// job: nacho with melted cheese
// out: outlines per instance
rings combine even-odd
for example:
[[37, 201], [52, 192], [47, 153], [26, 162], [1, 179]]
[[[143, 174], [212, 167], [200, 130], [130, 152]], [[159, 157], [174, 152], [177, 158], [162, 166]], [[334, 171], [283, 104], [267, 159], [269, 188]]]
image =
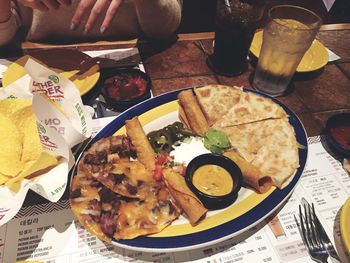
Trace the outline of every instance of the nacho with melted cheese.
[[159, 232], [180, 216], [182, 210], [169, 191], [164, 182], [156, 181], [153, 177], [152, 166], [144, 164], [145, 160], [154, 160], [154, 153], [150, 152], [151, 147], [147, 147], [148, 141], [145, 137], [144, 132], [137, 118], [133, 118], [126, 126], [127, 134], [132, 136], [120, 135], [103, 138], [96, 142], [87, 150], [79, 161], [77, 174], [73, 179], [70, 196], [70, 201], [73, 213], [82, 225], [93, 234], [97, 236], [103, 241], [111, 242], [112, 238], [117, 240], [124, 239], [130, 239], [140, 236]]

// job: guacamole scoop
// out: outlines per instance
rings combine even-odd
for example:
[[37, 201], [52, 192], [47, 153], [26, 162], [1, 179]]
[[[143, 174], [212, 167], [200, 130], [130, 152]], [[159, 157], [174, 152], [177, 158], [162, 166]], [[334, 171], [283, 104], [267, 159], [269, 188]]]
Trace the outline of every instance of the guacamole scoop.
[[222, 132], [214, 129], [209, 129], [204, 135], [204, 144], [205, 148], [206, 148], [213, 153], [221, 154], [226, 150], [230, 148], [231, 146], [230, 142], [227, 136]]

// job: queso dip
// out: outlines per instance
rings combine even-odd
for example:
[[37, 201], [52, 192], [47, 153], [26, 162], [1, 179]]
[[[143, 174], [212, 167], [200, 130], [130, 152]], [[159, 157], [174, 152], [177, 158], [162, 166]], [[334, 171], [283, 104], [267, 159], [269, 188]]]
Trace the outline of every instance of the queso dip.
[[233, 185], [233, 180], [231, 176], [227, 170], [220, 166], [209, 164], [205, 164], [207, 165], [200, 166], [194, 173], [192, 180], [194, 186], [199, 190], [204, 193], [208, 195], [217, 196], [222, 196], [228, 194], [232, 191]]

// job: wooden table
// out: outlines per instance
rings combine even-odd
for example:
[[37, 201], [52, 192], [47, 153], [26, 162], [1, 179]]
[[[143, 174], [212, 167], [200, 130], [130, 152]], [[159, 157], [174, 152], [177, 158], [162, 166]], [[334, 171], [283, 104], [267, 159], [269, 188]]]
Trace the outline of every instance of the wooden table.
[[[211, 84], [237, 85], [251, 88], [250, 80], [254, 72], [254, 67], [250, 64], [246, 73], [236, 77], [225, 77], [214, 74], [208, 67], [206, 63], [206, 55], [194, 43], [200, 40], [208, 52], [212, 52], [212, 43], [214, 36], [213, 32], [207, 33], [185, 34], [178, 35], [177, 41], [154, 43], [134, 40], [121, 42], [109, 42], [85, 43], [78, 45], [68, 45], [62, 47], [83, 50], [92, 50], [130, 47], [138, 46], [147, 72], [151, 76], [153, 87], [153, 92], [155, 96], [166, 92], [183, 88]], [[302, 75], [297, 75], [294, 79], [294, 89], [288, 94], [278, 99], [296, 113], [302, 122], [309, 137], [322, 134], [327, 119], [334, 114], [344, 112], [350, 112], [350, 24], [335, 24], [322, 26], [317, 38], [327, 47], [341, 57], [341, 59], [328, 64], [321, 71]], [[29, 43], [22, 44], [24, 52], [40, 48], [54, 48], [58, 46]], [[26, 199], [25, 206], [35, 202], [48, 202], [34, 193], [30, 193]], [[63, 198], [67, 198], [68, 192], [67, 190]]]
[[[299, 116], [306, 129], [308, 136], [321, 135], [326, 119], [335, 113], [350, 112], [350, 25], [328, 25], [323, 27], [318, 35], [318, 39], [334, 52], [342, 58], [326, 65], [322, 70], [312, 74], [298, 75], [294, 78], [294, 89], [288, 94], [277, 99], [285, 104]], [[65, 47], [86, 50], [107, 49], [121, 47], [138, 46], [147, 71], [152, 80], [154, 95], [186, 87], [214, 84], [234, 85], [251, 87], [250, 80], [255, 68], [250, 64], [247, 72], [239, 76], [231, 78], [216, 75], [209, 69], [206, 63], [206, 55], [195, 45], [195, 41], [201, 40], [207, 51], [212, 52], [212, 41], [215, 35], [210, 31], [209, 33], [189, 34], [180, 35], [177, 41], [169, 43], [154, 43], [139, 41], [121, 42], [117, 43], [103, 42], [91, 44], [71, 45]], [[47, 203], [45, 199], [30, 191], [27, 196], [24, 205]], [[23, 50], [35, 48], [51, 48], [53, 47], [24, 42]], [[68, 186], [62, 198], [68, 199]]]
[[[324, 127], [326, 119], [335, 113], [346, 112], [350, 112], [350, 25], [330, 25], [323, 26], [317, 37], [324, 45], [341, 57], [341, 59], [328, 64], [320, 71], [301, 75], [296, 75], [294, 79], [294, 89], [288, 94], [277, 99], [285, 104], [299, 116], [304, 125], [307, 132], [308, 136], [320, 135]], [[165, 92], [178, 89], [185, 87], [213, 84], [236, 85], [240, 86], [251, 87], [250, 81], [253, 75], [254, 68], [251, 64], [247, 72], [237, 77], [224, 77], [213, 73], [208, 67], [206, 63], [206, 56], [195, 44], [195, 40], [201, 40], [206, 50], [212, 53], [212, 42], [214, 35], [213, 33], [203, 33], [201, 34], [190, 34], [180, 36], [180, 40], [167, 46], [162, 47], [158, 45], [151, 46], [149, 43], [143, 43], [139, 45], [141, 54], [145, 63], [146, 69], [152, 79], [154, 95], [158, 95]]]

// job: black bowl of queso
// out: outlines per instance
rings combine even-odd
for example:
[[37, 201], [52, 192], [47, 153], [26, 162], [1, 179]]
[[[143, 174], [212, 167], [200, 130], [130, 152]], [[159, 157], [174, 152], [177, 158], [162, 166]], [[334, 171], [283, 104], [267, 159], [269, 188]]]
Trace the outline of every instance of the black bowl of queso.
[[232, 204], [237, 199], [238, 193], [242, 185], [242, 174], [240, 169], [233, 161], [226, 157], [221, 155], [208, 153], [206, 154], [200, 155], [191, 160], [186, 169], [185, 179], [188, 186], [191, 190], [202, 202], [205, 207], [210, 210], [215, 210], [224, 208]]

